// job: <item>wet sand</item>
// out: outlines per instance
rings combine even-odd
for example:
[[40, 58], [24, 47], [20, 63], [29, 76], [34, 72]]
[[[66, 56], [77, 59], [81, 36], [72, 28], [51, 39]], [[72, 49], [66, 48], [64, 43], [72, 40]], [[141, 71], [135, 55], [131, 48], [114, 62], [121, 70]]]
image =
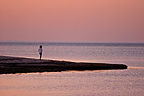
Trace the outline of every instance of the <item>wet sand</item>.
[[14, 57], [6, 56], [0, 56], [0, 74], [18, 73], [22, 73], [39, 72], [57, 72], [73, 70], [81, 71], [86, 70], [104, 70], [121, 69], [127, 69], [128, 66], [123, 64], [116, 64], [100, 63], [96, 63], [80, 62], [72, 62], [66, 61], [50, 60], [42, 59], [42, 60], [31, 58]]

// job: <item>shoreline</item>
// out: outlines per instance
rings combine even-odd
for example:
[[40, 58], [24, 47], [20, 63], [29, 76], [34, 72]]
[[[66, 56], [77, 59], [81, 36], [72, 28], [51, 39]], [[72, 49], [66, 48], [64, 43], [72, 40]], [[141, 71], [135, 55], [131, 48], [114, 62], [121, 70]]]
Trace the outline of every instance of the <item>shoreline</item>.
[[42, 59], [42, 60], [31, 58], [18, 57], [4, 56], [0, 56], [0, 74], [4, 74], [17, 73], [23, 73], [40, 72], [55, 72], [68, 71], [72, 70], [76, 71], [91, 70], [106, 70], [123, 69], [127, 69], [128, 66], [123, 64], [117, 64], [101, 63], [97, 63], [81, 62], [74, 62], [66, 61], [52, 60]]

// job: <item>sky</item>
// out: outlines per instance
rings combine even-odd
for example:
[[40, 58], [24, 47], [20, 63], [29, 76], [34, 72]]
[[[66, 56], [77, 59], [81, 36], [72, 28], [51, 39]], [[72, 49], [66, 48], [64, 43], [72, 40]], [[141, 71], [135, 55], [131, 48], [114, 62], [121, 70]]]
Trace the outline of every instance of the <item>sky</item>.
[[140, 42], [144, 43], [144, 0], [0, 0], [0, 41], [36, 41], [57, 42]]

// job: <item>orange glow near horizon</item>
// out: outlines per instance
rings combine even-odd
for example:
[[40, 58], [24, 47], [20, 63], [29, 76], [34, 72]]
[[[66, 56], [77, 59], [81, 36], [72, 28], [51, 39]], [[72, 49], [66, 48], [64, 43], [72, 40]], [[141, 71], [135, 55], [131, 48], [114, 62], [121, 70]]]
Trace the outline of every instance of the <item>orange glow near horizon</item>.
[[29, 41], [55, 41], [78, 42], [82, 42], [80, 41], [87, 42], [144, 42], [143, 36], [144, 34], [144, 5], [143, 7], [144, 1], [142, 0], [1, 0], [0, 3], [0, 40], [6, 40]]

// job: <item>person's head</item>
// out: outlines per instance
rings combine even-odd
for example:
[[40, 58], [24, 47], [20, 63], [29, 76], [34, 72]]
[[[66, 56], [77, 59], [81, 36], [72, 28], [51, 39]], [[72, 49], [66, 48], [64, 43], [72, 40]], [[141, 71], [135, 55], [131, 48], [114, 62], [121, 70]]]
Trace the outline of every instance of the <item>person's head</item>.
[[42, 48], [42, 45], [40, 45], [40, 48]]

